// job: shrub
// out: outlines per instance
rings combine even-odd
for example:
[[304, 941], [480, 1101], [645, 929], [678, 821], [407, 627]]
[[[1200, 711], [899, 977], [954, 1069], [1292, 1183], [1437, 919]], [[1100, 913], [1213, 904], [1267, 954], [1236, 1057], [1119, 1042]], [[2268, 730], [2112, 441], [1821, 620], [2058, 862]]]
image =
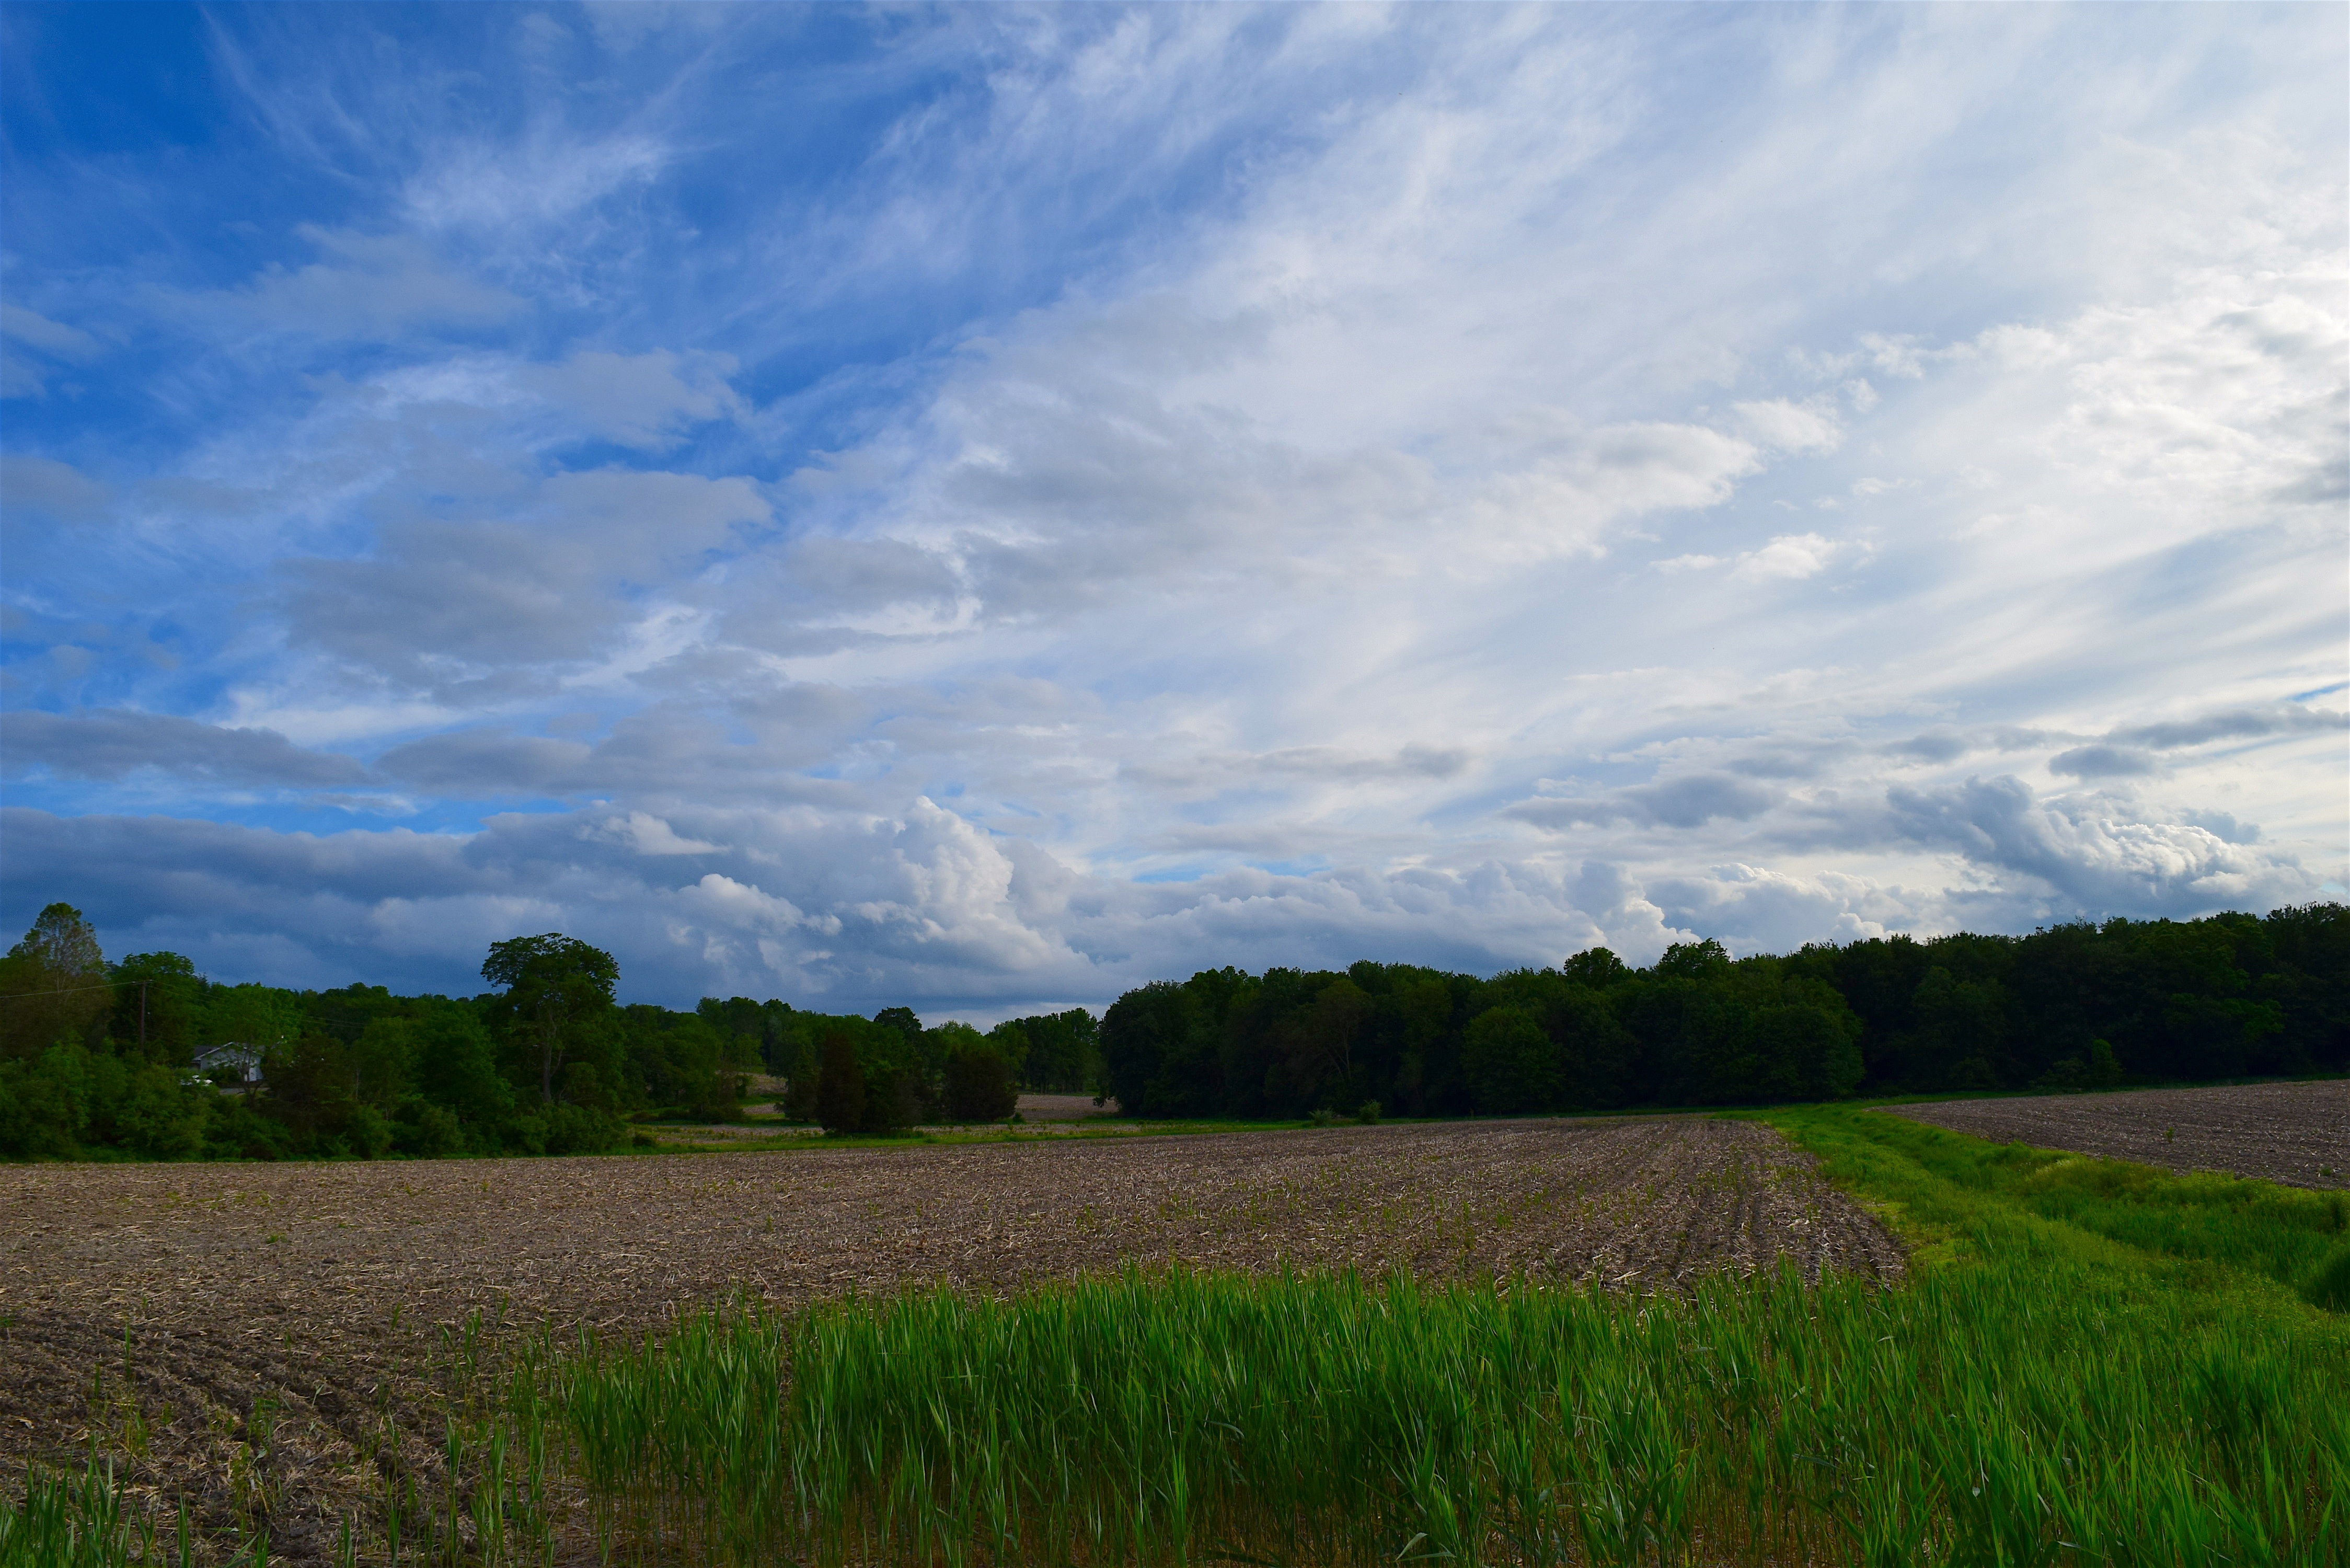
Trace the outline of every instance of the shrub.
[[404, 1106], [393, 1129], [393, 1147], [399, 1152], [415, 1157], [433, 1158], [452, 1157], [464, 1152], [466, 1142], [463, 1128], [457, 1116], [446, 1107], [419, 1099], [413, 1099]]
[[608, 1149], [620, 1140], [623, 1129], [620, 1124], [608, 1113], [587, 1106], [560, 1104], [548, 1106], [536, 1119], [541, 1123], [544, 1152], [550, 1155], [593, 1153]]

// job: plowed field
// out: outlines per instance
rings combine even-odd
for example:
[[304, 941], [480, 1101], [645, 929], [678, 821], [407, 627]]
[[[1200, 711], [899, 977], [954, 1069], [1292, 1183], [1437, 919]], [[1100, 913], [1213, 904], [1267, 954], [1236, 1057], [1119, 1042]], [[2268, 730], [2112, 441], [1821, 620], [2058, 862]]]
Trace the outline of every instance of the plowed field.
[[1892, 1108], [1890, 1113], [1982, 1138], [2120, 1158], [2172, 1169], [2216, 1171], [2314, 1189], [2350, 1189], [2350, 1080], [2220, 1086], [1936, 1103]]
[[266, 1520], [276, 1554], [327, 1560], [341, 1512], [366, 1512], [392, 1469], [432, 1469], [445, 1391], [462, 1381], [470, 1314], [484, 1313], [485, 1345], [536, 1324], [629, 1334], [732, 1290], [785, 1303], [938, 1280], [983, 1291], [1136, 1261], [1222, 1267], [1342, 1266], [1455, 1276], [1521, 1272], [1635, 1290], [1667, 1288], [1709, 1270], [1756, 1271], [1789, 1256], [1804, 1269], [1898, 1274], [1899, 1248], [1767, 1128], [1740, 1122], [1675, 1120], [1492, 1123], [691, 1157], [317, 1165], [13, 1167], [0, 1178], [0, 1487], [16, 1485], [28, 1459], [63, 1459], [91, 1439], [123, 1455], [139, 1487], [189, 1498], [207, 1521]]

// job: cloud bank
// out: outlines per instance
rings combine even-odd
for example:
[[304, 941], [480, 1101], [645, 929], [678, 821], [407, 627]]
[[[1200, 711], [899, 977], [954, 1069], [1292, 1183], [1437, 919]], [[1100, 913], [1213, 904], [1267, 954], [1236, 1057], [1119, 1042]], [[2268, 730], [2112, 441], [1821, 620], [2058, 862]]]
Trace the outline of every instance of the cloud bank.
[[[223, 17], [173, 78], [211, 98], [147, 125], [108, 195], [81, 178], [99, 130], [56, 106], [114, 93], [119, 114], [163, 116], [136, 74], [10, 95], [0, 918], [69, 898], [97, 919], [110, 951], [172, 947], [223, 977], [466, 989], [488, 941], [566, 929], [614, 949], [633, 994], [687, 1002], [708, 992], [978, 1016], [1220, 965], [1409, 959], [1479, 971], [1607, 944], [1633, 959], [1715, 935], [1741, 951], [1897, 931], [2250, 909], [2343, 893], [2347, 472], [2340, 90], [2348, 24], [2335, 12], [968, 10], [811, 18], [767, 9], [378, 15], [321, 10]], [[10, 14], [16, 46], [76, 17]]]

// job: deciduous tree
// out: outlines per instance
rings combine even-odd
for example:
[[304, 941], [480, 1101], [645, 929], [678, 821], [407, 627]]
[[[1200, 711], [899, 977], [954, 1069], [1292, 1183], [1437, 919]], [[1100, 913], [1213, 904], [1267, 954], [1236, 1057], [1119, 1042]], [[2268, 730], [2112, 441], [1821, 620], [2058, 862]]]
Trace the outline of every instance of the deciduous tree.
[[510, 1028], [536, 1062], [544, 1103], [554, 1104], [557, 1075], [581, 1033], [601, 1023], [613, 1008], [619, 967], [610, 953], [556, 932], [493, 943], [481, 971], [484, 979], [505, 991], [501, 1002]]

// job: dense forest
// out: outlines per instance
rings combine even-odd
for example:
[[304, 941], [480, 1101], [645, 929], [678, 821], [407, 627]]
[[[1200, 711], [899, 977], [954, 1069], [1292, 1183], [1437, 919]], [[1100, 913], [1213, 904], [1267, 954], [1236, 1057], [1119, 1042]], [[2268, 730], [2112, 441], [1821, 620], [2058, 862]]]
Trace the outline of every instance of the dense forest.
[[2189, 921], [2073, 922], [2020, 937], [1896, 937], [1733, 961], [1713, 941], [1677, 945], [1645, 970], [1594, 948], [1554, 968], [1479, 976], [1367, 961], [1336, 971], [1216, 970], [1128, 992], [1098, 1023], [1083, 1009], [1013, 1020], [986, 1032], [889, 1007], [869, 1018], [814, 1012], [774, 1000], [706, 998], [691, 1012], [617, 1002], [618, 963], [592, 945], [553, 934], [494, 943], [481, 971], [493, 989], [470, 997], [400, 996], [362, 983], [324, 992], [211, 982], [169, 951], [106, 960], [89, 926], [71, 906], [52, 904], [0, 962], [0, 1158], [371, 1158], [588, 1152], [624, 1145], [634, 1123], [665, 1116], [734, 1119], [760, 1074], [785, 1116], [846, 1133], [887, 1133], [926, 1122], [1003, 1120], [1023, 1088], [1106, 1093], [1130, 1116], [1285, 1118], [1321, 1114], [1436, 1116], [1799, 1101], [1910, 1090], [2069, 1088], [2350, 1069], [2350, 909], [2324, 904]]
[[619, 965], [599, 949], [555, 934], [494, 944], [482, 973], [496, 989], [472, 997], [402, 996], [363, 983], [323, 992], [211, 982], [177, 953], [143, 953], [108, 962], [88, 923], [71, 906], [53, 903], [0, 962], [0, 1158], [368, 1158], [588, 1152], [625, 1144], [633, 1121], [663, 1116], [738, 1118], [754, 1075], [775, 1077], [785, 1114], [844, 1131], [883, 1132], [940, 1117], [991, 1121], [1010, 1115], [1018, 1089], [1087, 1090], [1096, 1078], [1094, 1017], [1081, 1010], [1011, 1021], [985, 1033], [956, 1023], [926, 1029], [911, 1010], [892, 1007], [870, 1018], [815, 1013], [775, 1001], [704, 999], [691, 1012], [614, 1001]]
[[1558, 969], [1514, 971], [1488, 979], [1400, 964], [1357, 963], [1344, 972], [1216, 970], [1128, 992], [1109, 1008], [1099, 1028], [1104, 1087], [1131, 1116], [1286, 1117], [1378, 1106], [1388, 1114], [1439, 1116], [1800, 1101], [1914, 1091], [2066, 1088], [2340, 1071], [2350, 1067], [2350, 909], [2330, 903], [2199, 919], [2062, 924], [2022, 937], [1955, 935], [1921, 941], [1900, 936], [1733, 961], [1712, 940], [1672, 946], [1649, 968], [1630, 969], [1603, 948], [1577, 953]]

